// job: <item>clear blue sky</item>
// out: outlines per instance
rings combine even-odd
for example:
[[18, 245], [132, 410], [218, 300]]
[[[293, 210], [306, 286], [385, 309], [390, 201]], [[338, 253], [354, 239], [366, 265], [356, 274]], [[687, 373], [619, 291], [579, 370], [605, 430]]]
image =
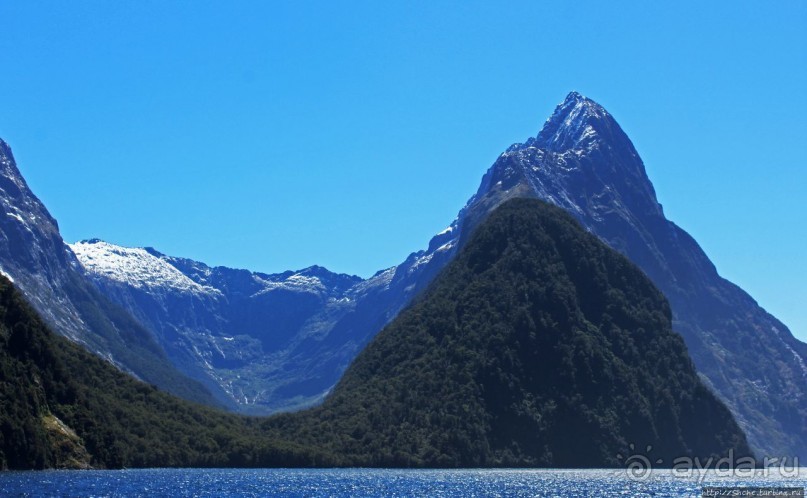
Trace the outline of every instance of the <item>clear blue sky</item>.
[[535, 135], [556, 104], [573, 88], [596, 100], [610, 110], [636, 143], [668, 216], [696, 237], [723, 275], [739, 284], [802, 338], [807, 338], [807, 211], [804, 201], [807, 184], [807, 1], [700, 2], [561, 2], [277, 2], [129, 1], [31, 2], [19, 0], [0, 3], [1, 134], [12, 146], [24, 176], [58, 220], [67, 241], [96, 237], [128, 246], [151, 245], [167, 253], [223, 265], [273, 272], [316, 265], [365, 276], [403, 260], [449, 223], [476, 188], [483, 173], [507, 145]]

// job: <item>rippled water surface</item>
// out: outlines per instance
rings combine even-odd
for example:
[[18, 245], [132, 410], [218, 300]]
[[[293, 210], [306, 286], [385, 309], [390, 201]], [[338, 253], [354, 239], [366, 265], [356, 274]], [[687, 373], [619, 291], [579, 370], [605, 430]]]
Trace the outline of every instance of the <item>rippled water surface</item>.
[[702, 486], [776, 486], [799, 487], [807, 485], [807, 469], [802, 469], [797, 477], [777, 475], [740, 479], [709, 474], [703, 479], [674, 477], [670, 471], [657, 470], [644, 481], [631, 480], [623, 470], [470, 470], [314, 469], [154, 469], [150, 470], [13, 472], [0, 473], [0, 495], [7, 496], [288, 496], [455, 496], [470, 497], [474, 496], [619, 497], [649, 496], [700, 497]]

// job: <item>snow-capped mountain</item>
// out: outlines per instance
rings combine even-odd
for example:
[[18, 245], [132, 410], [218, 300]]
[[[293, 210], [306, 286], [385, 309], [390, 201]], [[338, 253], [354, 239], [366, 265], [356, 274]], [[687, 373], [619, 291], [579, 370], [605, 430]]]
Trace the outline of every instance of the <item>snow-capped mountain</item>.
[[401, 309], [422, 286], [420, 282], [434, 260], [441, 268], [453, 252], [453, 242], [439, 242], [451, 237], [452, 227], [436, 237], [429, 250], [411, 255], [404, 264], [378, 273], [369, 279], [334, 273], [318, 266], [272, 275], [222, 267], [212, 267], [192, 260], [167, 256], [151, 248], [125, 248], [95, 239], [70, 245], [86, 273], [104, 294], [123, 307], [150, 330], [180, 370], [205, 384], [221, 402], [244, 412], [256, 414], [301, 408], [315, 403], [324, 397], [362, 346]]
[[213, 398], [200, 384], [181, 374], [174, 367], [148, 330], [101, 294], [94, 285], [84, 278], [81, 265], [62, 239], [56, 221], [29, 188], [18, 169], [10, 148], [4, 141], [0, 140], [0, 271], [11, 279], [45, 320], [59, 333], [81, 344], [124, 370], [174, 393], [201, 402], [213, 403]]
[[[308, 354], [296, 360], [291, 354], [302, 339], [301, 333], [315, 333], [317, 328], [339, 317], [351, 307], [350, 288], [363, 281], [358, 277], [336, 274], [317, 266], [298, 271], [271, 275], [222, 267], [212, 268], [200, 262], [167, 256], [151, 248], [125, 248], [95, 239], [78, 243], [71, 246], [88, 275], [106, 295], [125, 308], [154, 334], [171, 359], [182, 371], [204, 383], [222, 403], [249, 413], [265, 413], [277, 409], [290, 409], [306, 403], [299, 391], [290, 388], [288, 384], [298, 381], [310, 382], [304, 371], [317, 370], [309, 361], [322, 361]], [[277, 392], [290, 391], [293, 396], [278, 396]]]

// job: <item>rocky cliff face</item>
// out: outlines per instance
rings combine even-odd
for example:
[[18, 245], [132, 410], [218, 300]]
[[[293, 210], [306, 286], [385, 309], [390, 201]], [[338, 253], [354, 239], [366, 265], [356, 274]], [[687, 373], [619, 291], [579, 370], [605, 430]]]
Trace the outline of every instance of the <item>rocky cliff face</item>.
[[168, 360], [151, 333], [100, 293], [83, 275], [82, 266], [60, 236], [56, 221], [29, 188], [18, 169], [9, 146], [0, 139], [0, 271], [13, 281], [44, 319], [59, 333], [83, 345], [119, 367], [140, 378], [195, 401], [213, 403], [212, 397], [201, 385], [179, 373]]
[[21, 288], [25, 289], [28, 298], [46, 320], [59, 329], [61, 333], [76, 341], [86, 341], [86, 327], [73, 303], [68, 298], [65, 289], [69, 286], [71, 267], [79, 265], [69, 250], [65, 250], [56, 221], [31, 191], [16, 166], [10, 147], [0, 140], [0, 205], [2, 212], [0, 219], [0, 262], [3, 272]]

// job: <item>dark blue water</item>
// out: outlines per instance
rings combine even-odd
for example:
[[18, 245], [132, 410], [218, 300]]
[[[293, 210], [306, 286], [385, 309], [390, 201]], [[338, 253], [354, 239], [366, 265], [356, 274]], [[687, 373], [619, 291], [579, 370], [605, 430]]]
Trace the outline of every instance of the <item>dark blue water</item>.
[[287, 496], [292, 497], [331, 496], [370, 496], [399, 497], [408, 496], [465, 497], [483, 496], [600, 497], [701, 497], [701, 486], [807, 486], [807, 474], [803, 469], [799, 477], [761, 475], [751, 478], [721, 477], [712, 473], [701, 479], [696, 476], [682, 478], [673, 476], [671, 471], [657, 470], [646, 479], [639, 481], [630, 479], [623, 470], [406, 470], [350, 469], [307, 470], [293, 469], [149, 469], [147, 470], [10, 472], [0, 474], [0, 495], [5, 496], [228, 496]]

